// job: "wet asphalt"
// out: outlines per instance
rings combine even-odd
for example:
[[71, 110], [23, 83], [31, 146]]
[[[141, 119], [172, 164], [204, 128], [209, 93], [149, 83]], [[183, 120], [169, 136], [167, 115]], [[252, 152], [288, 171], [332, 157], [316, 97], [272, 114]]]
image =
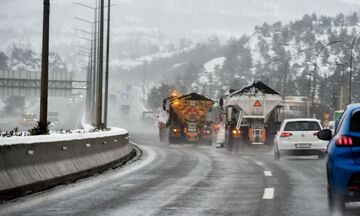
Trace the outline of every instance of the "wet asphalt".
[[[169, 144], [158, 141], [157, 135], [146, 133], [132, 133], [131, 138], [132, 142], [137, 143], [142, 152], [137, 159], [125, 166], [72, 184], [60, 186], [49, 190], [5, 203], [0, 205], [0, 215], [132, 215], [242, 215], [307, 216], [311, 215], [324, 216], [342, 214], [329, 212], [327, 205], [325, 160], [319, 160], [315, 157], [285, 157], [278, 161], [274, 160], [271, 148], [258, 147], [254, 148], [243, 148], [236, 152], [228, 152], [224, 148], [218, 149], [214, 146], [191, 144]], [[344, 215], [360, 215], [360, 207], [356, 206], [348, 208]]]

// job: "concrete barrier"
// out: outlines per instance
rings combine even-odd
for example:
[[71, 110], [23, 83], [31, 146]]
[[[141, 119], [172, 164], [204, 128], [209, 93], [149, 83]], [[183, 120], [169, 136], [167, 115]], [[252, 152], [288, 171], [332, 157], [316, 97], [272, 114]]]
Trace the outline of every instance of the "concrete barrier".
[[133, 148], [129, 143], [127, 132], [122, 134], [111, 133], [107, 134], [103, 133], [101, 138], [92, 134], [86, 135], [82, 135], [81, 138], [73, 139], [69, 138], [65, 141], [57, 141], [35, 142], [6, 145], [0, 145], [0, 200], [6, 200], [51, 187], [59, 184], [73, 181], [93, 174], [96, 172], [101, 172], [116, 164], [120, 164], [127, 161], [136, 154]]

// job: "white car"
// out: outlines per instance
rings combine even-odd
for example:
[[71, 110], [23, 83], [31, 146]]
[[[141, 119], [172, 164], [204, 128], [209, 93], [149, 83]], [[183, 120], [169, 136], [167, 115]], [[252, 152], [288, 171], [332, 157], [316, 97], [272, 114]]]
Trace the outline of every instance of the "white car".
[[274, 152], [275, 160], [279, 160], [282, 155], [317, 155], [321, 158], [325, 157], [328, 142], [317, 139], [317, 132], [323, 129], [319, 120], [311, 118], [300, 118], [298, 119], [286, 119], [282, 124], [274, 140]]

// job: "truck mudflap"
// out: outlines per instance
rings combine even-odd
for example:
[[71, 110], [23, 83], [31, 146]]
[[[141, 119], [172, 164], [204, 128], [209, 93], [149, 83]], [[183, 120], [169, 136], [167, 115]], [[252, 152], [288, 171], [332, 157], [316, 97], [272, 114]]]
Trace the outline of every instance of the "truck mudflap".
[[249, 128], [248, 133], [249, 140], [251, 144], [257, 145], [261, 145], [265, 144], [266, 140], [266, 128], [258, 129]]

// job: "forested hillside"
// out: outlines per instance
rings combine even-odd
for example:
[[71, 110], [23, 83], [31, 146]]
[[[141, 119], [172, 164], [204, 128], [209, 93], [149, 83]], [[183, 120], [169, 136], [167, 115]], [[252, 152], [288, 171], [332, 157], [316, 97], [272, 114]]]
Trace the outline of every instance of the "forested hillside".
[[[285, 24], [280, 22], [271, 24], [265, 23], [260, 26], [256, 26], [253, 33], [237, 39], [231, 39], [223, 46], [214, 38], [203, 44], [199, 44], [193, 49], [167, 59], [160, 60], [148, 66], [150, 72], [157, 74], [175, 73], [175, 79], [166, 79], [166, 75], [162, 75], [159, 81], [176, 86], [181, 83], [188, 87], [188, 91], [193, 90], [199, 91], [214, 98], [218, 97], [231, 88], [237, 89], [256, 80], [260, 80], [282, 93], [284, 85], [284, 76], [286, 76], [285, 95], [310, 96], [315, 86], [315, 96], [320, 102], [331, 104], [336, 108], [337, 102], [333, 99], [339, 96], [341, 82], [333, 82], [343, 79], [348, 80], [351, 45], [355, 36], [360, 30], [358, 13], [348, 15], [340, 14], [334, 17], [311, 15], [305, 15], [302, 19]], [[358, 70], [360, 67], [359, 42], [355, 43], [353, 51], [354, 55], [353, 62], [353, 96], [359, 102], [360, 78]], [[220, 57], [225, 57], [225, 60], [210, 71], [204, 66], [207, 62]], [[158, 66], [155, 73], [152, 69], [154, 65]], [[315, 85], [313, 81], [315, 67]]]

